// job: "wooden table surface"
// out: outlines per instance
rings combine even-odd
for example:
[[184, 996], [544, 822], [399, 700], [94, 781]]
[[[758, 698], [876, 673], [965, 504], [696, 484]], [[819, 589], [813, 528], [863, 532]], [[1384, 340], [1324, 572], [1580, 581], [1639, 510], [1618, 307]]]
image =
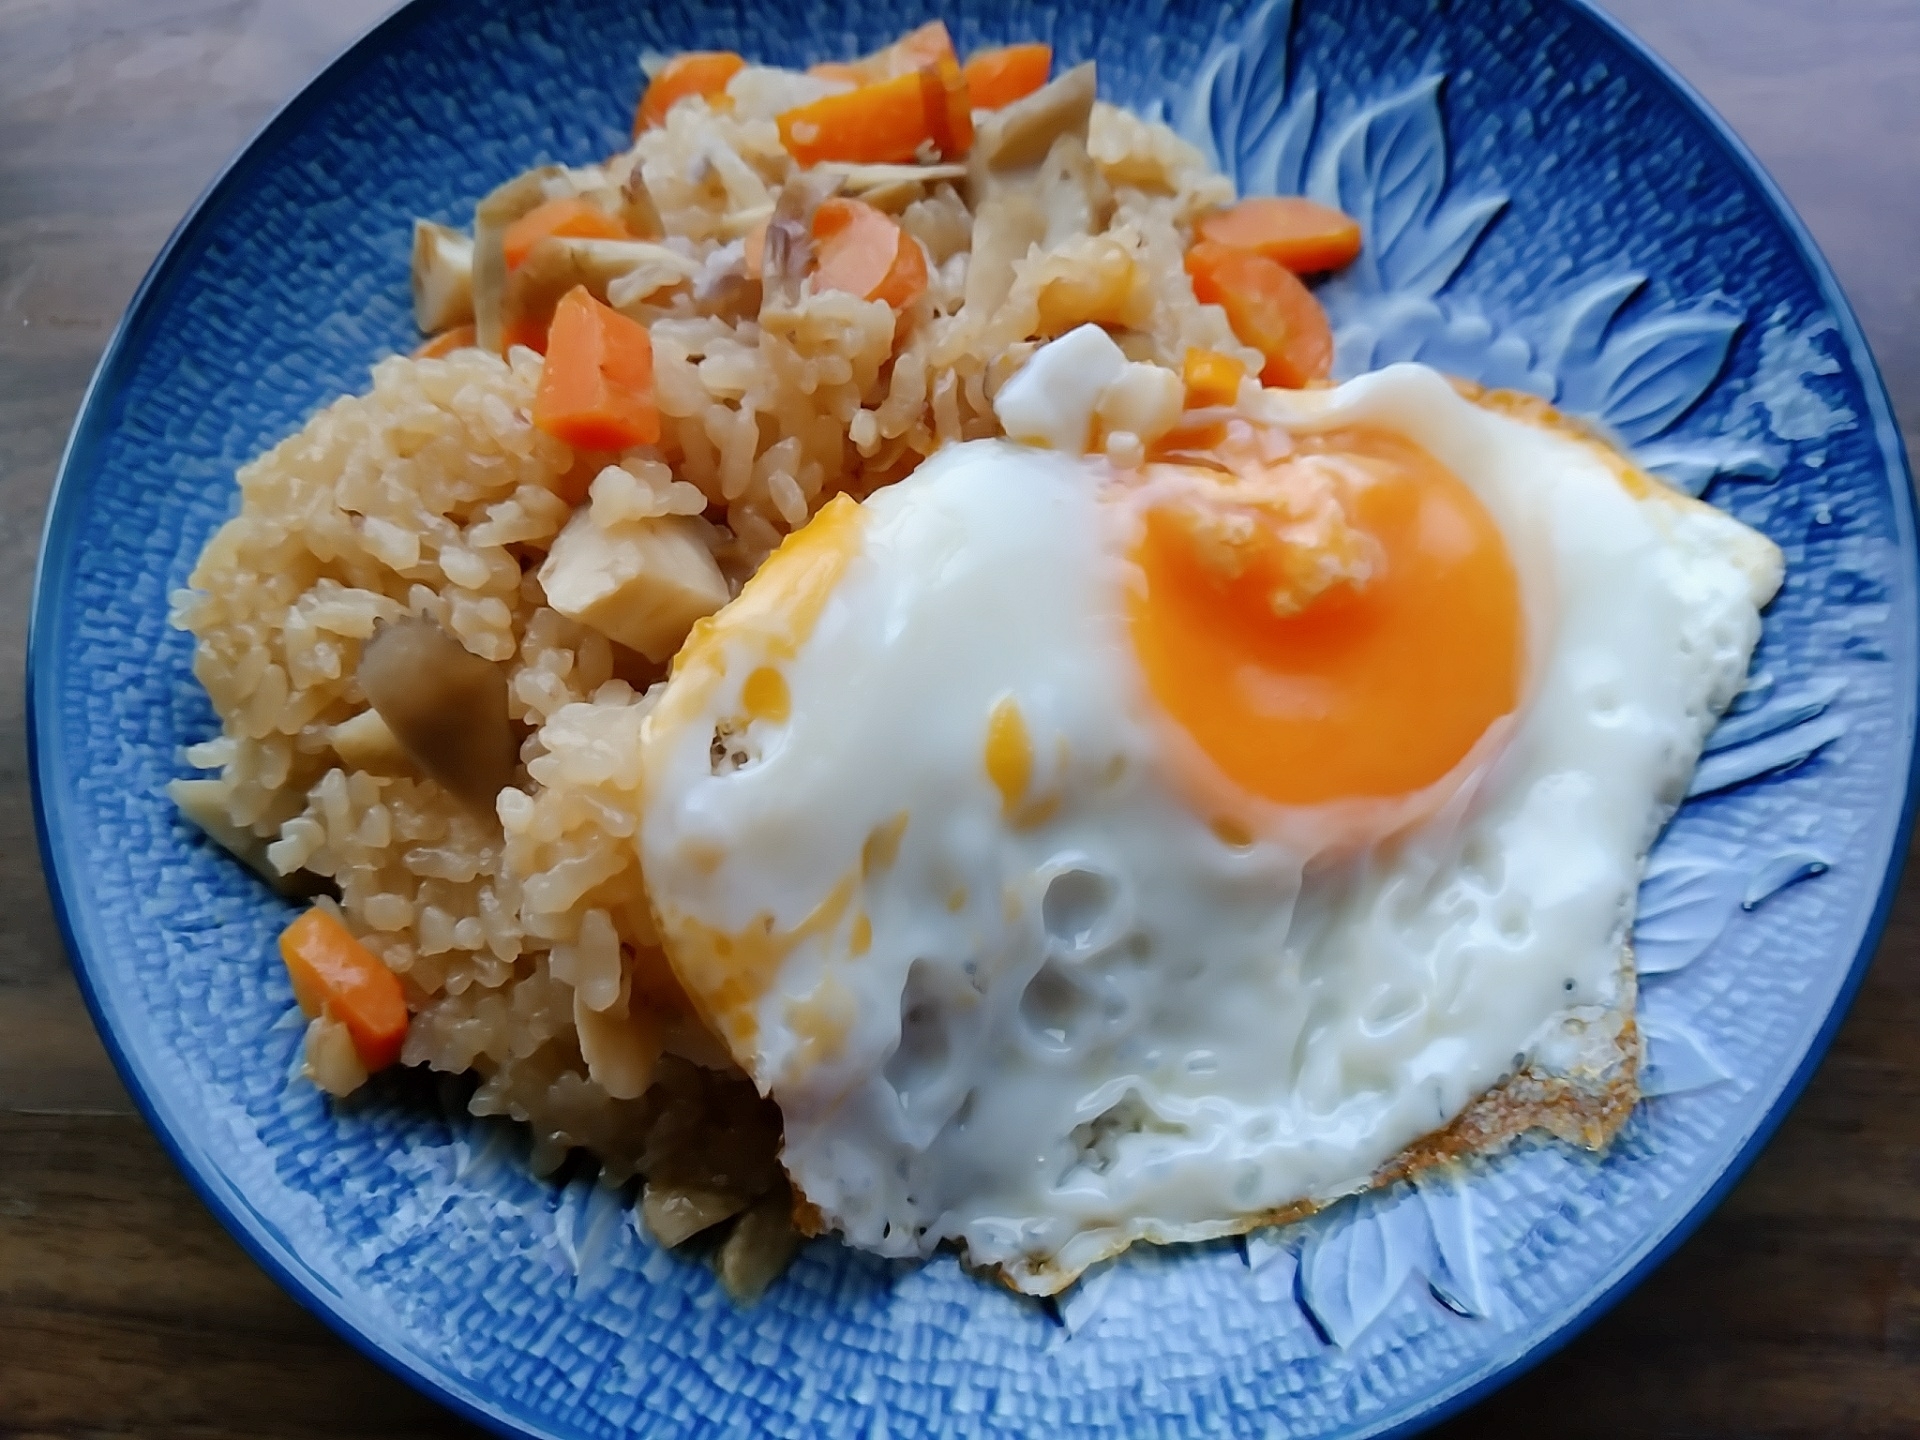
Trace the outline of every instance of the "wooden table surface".
[[[201, 1206], [134, 1111], [84, 1013], [50, 911], [32, 832], [20, 690], [31, 570], [55, 462], [87, 379], [118, 315], [166, 234], [220, 165], [282, 99], [387, 6], [370, 0], [0, 0], [0, 1048], [0, 1437], [426, 1437], [476, 1434], [351, 1349], [271, 1284]], [[1773, 1143], [1724, 1205], [1651, 1280], [1561, 1353], [1437, 1434], [1448, 1436], [1920, 1436], [1920, 885], [1910, 871], [1878, 958], [1831, 1054]], [[1860, 312], [1913, 445], [1920, 418], [1920, 2], [1888, 0], [1612, 0], [1612, 8], [1695, 83], [1758, 152], [1811, 226]]]

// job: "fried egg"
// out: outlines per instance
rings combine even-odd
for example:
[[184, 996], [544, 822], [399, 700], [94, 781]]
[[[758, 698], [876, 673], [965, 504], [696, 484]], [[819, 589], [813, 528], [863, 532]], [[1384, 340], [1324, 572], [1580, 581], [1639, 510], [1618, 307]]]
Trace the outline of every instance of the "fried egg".
[[834, 499], [689, 639], [645, 728], [641, 858], [673, 969], [708, 1023], [785, 1118], [784, 1165], [821, 1224], [871, 1252], [915, 1257], [951, 1241], [1020, 1290], [1049, 1294], [1129, 1243], [1201, 1240], [1363, 1188], [1394, 1157], [1584, 1023], [1631, 1008], [1625, 949], [1644, 855], [1684, 791], [1708, 730], [1740, 686], [1782, 563], [1772, 543], [1722, 513], [1665, 489], [1543, 408], [1473, 402], [1431, 370], [1402, 364], [1325, 391], [1277, 392], [1169, 437], [1145, 466], [989, 440], [952, 446], [864, 503]]

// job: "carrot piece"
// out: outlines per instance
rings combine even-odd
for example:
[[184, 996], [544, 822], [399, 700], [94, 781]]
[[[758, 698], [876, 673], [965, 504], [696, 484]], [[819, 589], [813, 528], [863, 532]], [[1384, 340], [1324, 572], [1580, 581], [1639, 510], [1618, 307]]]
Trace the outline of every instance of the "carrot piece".
[[547, 355], [531, 415], [535, 427], [580, 449], [619, 450], [656, 442], [660, 435], [660, 417], [655, 398], [653, 357], [650, 337], [644, 326], [595, 300], [584, 286], [576, 286], [559, 301], [547, 339]]
[[834, 160], [860, 164], [913, 163], [922, 145], [932, 141], [946, 158], [957, 158], [972, 141], [970, 110], [962, 123], [954, 112], [956, 102], [964, 106], [964, 84], [954, 66], [951, 86], [938, 65], [863, 85], [854, 90], [830, 95], [779, 115], [776, 119], [783, 146], [802, 166]]
[[851, 62], [823, 62], [809, 67], [808, 73], [817, 77], [850, 81], [857, 85], [865, 85], [915, 72], [927, 65], [948, 62], [958, 65], [958, 57], [945, 23], [934, 19], [881, 49]]
[[1051, 46], [1044, 43], [1014, 44], [976, 53], [967, 60], [963, 71], [974, 107], [988, 110], [999, 109], [1041, 88], [1047, 83], [1052, 63]]
[[680, 101], [697, 96], [713, 100], [724, 94], [729, 81], [746, 66], [745, 59], [734, 52], [697, 52], [683, 53], [672, 58], [652, 77], [637, 107], [632, 132], [636, 137], [645, 130], [665, 123], [667, 113]]
[[542, 355], [546, 354], [548, 346], [548, 329], [531, 317], [521, 316], [509, 321], [503, 330], [502, 343], [502, 353], [509, 351], [515, 346], [522, 346]]
[[859, 62], [819, 62], [809, 66], [806, 73], [816, 78], [846, 82], [856, 86], [867, 83], [859, 67]]
[[1196, 226], [1196, 238], [1258, 253], [1301, 275], [1343, 268], [1358, 255], [1363, 241], [1358, 223], [1338, 210], [1300, 196], [1265, 196], [1251, 198], [1203, 217]]
[[1217, 451], [1228, 439], [1228, 428], [1223, 422], [1215, 420], [1202, 423], [1182, 424], [1161, 437], [1153, 444], [1152, 451], [1157, 456], [1176, 456], [1182, 454], [1202, 455]]
[[902, 230], [895, 258], [880, 286], [868, 298], [883, 300], [896, 311], [907, 311], [925, 292], [928, 285], [928, 270], [924, 253], [916, 239]]
[[829, 159], [860, 163], [911, 163], [923, 141], [929, 139], [927, 104], [918, 73], [860, 86], [854, 90], [821, 98], [776, 117], [782, 144], [802, 166]]
[[360, 1061], [370, 1073], [385, 1068], [399, 1059], [409, 1020], [401, 982], [387, 966], [360, 943], [330, 911], [315, 906], [282, 931], [278, 943], [298, 1004], [311, 1017], [326, 1011], [346, 1027]]
[[413, 353], [413, 358], [422, 359], [442, 358], [458, 349], [473, 346], [476, 342], [476, 329], [472, 323], [465, 323], [442, 331], [428, 338]]
[[812, 222], [812, 233], [816, 242], [827, 242], [870, 223], [870, 217], [884, 221], [889, 228], [894, 228], [894, 222], [873, 207], [862, 202], [835, 196], [821, 201], [815, 211]]
[[546, 201], [510, 224], [502, 237], [506, 268], [510, 271], [522, 264], [536, 244], [548, 238], [561, 237], [627, 239], [627, 231], [616, 218], [579, 196]]
[[898, 311], [910, 307], [927, 288], [928, 273], [924, 254], [916, 240], [888, 216], [863, 202], [831, 197], [819, 205], [812, 223], [817, 255], [814, 277], [816, 289], [844, 291], [868, 299], [883, 300]]
[[1187, 407], [1194, 409], [1233, 405], [1237, 398], [1241, 381], [1247, 373], [1245, 365], [1234, 357], [1207, 348], [1193, 347], [1186, 352], [1183, 368]]
[[950, 161], [965, 157], [973, 142], [972, 102], [968, 85], [963, 72], [956, 61], [949, 57], [921, 68], [919, 72], [926, 96], [930, 132], [936, 149], [942, 158]]
[[1265, 256], [1203, 240], [1188, 251], [1185, 263], [1198, 301], [1221, 305], [1237, 338], [1261, 352], [1267, 361], [1261, 375], [1263, 384], [1297, 389], [1330, 373], [1333, 344], [1327, 318], [1313, 295], [1294, 274]]

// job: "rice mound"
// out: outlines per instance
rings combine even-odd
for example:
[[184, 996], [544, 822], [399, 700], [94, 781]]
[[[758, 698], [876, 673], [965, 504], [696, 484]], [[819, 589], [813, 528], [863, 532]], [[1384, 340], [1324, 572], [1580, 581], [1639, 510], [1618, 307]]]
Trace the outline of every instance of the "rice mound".
[[[906, 313], [843, 293], [764, 287], [745, 269], [743, 235], [767, 217], [797, 172], [772, 119], [818, 84], [792, 72], [750, 68], [732, 82], [728, 107], [689, 100], [607, 165], [558, 173], [554, 194], [643, 182], [681, 266], [612, 278], [604, 297], [650, 329], [664, 432], [658, 445], [616, 454], [577, 452], [529, 422], [543, 360], [527, 348], [378, 362], [368, 394], [341, 398], [239, 473], [240, 510], [209, 542], [175, 603], [174, 622], [196, 637], [194, 669], [220, 717], [221, 735], [186, 751], [208, 778], [174, 783], [183, 811], [272, 879], [311, 877], [335, 890], [343, 922], [401, 979], [412, 1018], [402, 1061], [479, 1076], [471, 1111], [527, 1122], [541, 1171], [584, 1147], [614, 1180], [650, 1176], [648, 1222], [671, 1233], [686, 1205], [762, 1217], [771, 1252], [786, 1244], [776, 1119], [686, 1007], [657, 944], [635, 846], [640, 728], [664, 669], [549, 608], [536, 572], [587, 480], [595, 519], [692, 516], [734, 592], [769, 551], [838, 492], [861, 496], [905, 474], [943, 443], [1001, 434], [991, 397], [1038, 342], [1090, 320], [1106, 324], [1130, 356], [1178, 369], [1189, 345], [1216, 349], [1260, 367], [1216, 307], [1198, 305], [1181, 264], [1196, 215], [1232, 199], [1231, 186], [1167, 128], [1098, 104], [1083, 149], [1092, 167], [1063, 192], [1087, 209], [1061, 217], [991, 285], [969, 272], [977, 220], [953, 179], [890, 181], [865, 192], [926, 249], [930, 285]], [[368, 710], [355, 667], [377, 624], [425, 615], [507, 674], [510, 717], [525, 730], [513, 783], [488, 816], [407, 767], [355, 764], [339, 729]], [[324, 1016], [308, 1032], [309, 1073], [338, 1094], [365, 1079], [340, 1028]]]

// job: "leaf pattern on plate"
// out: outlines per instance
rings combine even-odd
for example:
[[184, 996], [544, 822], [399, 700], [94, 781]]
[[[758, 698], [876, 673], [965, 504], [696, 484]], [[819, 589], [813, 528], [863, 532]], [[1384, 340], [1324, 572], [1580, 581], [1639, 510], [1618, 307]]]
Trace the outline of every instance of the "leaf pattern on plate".
[[1844, 716], [1827, 713], [1844, 688], [1844, 681], [1826, 680], [1772, 698], [1758, 708], [1729, 716], [1709, 737], [1704, 755], [1687, 789], [1688, 799], [1719, 792], [1765, 775], [1798, 767], [1845, 735], [1849, 726]]
[[1359, 220], [1364, 241], [1362, 253], [1340, 278], [1345, 286], [1361, 290], [1437, 296], [1458, 271], [1477, 241], [1508, 203], [1504, 194], [1460, 199], [1448, 195], [1449, 162], [1440, 103], [1443, 76], [1435, 74], [1367, 108], [1346, 122], [1315, 157], [1307, 193]]
[[1555, 401], [1565, 410], [1602, 419], [1631, 444], [1649, 440], [1665, 432], [1703, 397], [1721, 373], [1743, 317], [1712, 301], [1689, 309], [1661, 311], [1624, 323], [1621, 313], [1646, 284], [1645, 276], [1630, 274], [1594, 283], [1569, 301], [1546, 352], [1546, 366], [1561, 378]]
[[1679, 1094], [1713, 1085], [1732, 1078], [1732, 1072], [1693, 1029], [1677, 1019], [1647, 1012], [1643, 1006], [1638, 1022], [1644, 1048], [1640, 1077], [1641, 1094], [1648, 1098]]
[[1385, 295], [1362, 309], [1359, 317], [1341, 325], [1336, 334], [1336, 376], [1346, 378], [1396, 362], [1419, 361], [1449, 373], [1468, 376], [1485, 385], [1550, 397], [1554, 384], [1551, 374], [1537, 365], [1532, 347], [1518, 334], [1500, 331], [1473, 303], [1418, 295]]
[[634, 1209], [618, 1187], [602, 1184], [589, 1177], [566, 1186], [554, 1218], [554, 1237], [575, 1278], [575, 1293], [584, 1296], [604, 1287], [613, 1276], [607, 1258], [627, 1215]]
[[1299, 193], [1302, 189], [1318, 106], [1317, 90], [1309, 86], [1289, 104], [1286, 79], [1293, 0], [1265, 0], [1249, 19], [1216, 41], [1187, 92], [1174, 127], [1205, 152], [1216, 168], [1233, 177], [1243, 193]]
[[1754, 441], [1697, 443], [1664, 442], [1636, 447], [1635, 456], [1640, 464], [1680, 490], [1697, 498], [1704, 496], [1717, 479], [1768, 484], [1778, 479], [1786, 458], [1780, 446]]
[[1718, 937], [1741, 906], [1748, 880], [1744, 871], [1726, 864], [1685, 860], [1652, 867], [1641, 885], [1633, 939], [1636, 969], [1642, 976], [1672, 973], [1692, 964]]
[[1460, 1316], [1484, 1316], [1490, 1311], [1475, 1232], [1475, 1204], [1472, 1189], [1448, 1173], [1435, 1173], [1345, 1201], [1314, 1221], [1299, 1258], [1297, 1280], [1300, 1303], [1317, 1328], [1333, 1345], [1349, 1347], [1389, 1308], [1413, 1276], [1421, 1277], [1437, 1302]]
[[1738, 914], [1751, 911], [1776, 894], [1802, 880], [1824, 874], [1831, 866], [1824, 855], [1809, 849], [1791, 847], [1752, 867], [1727, 860], [1690, 858], [1654, 862], [1641, 885], [1633, 937], [1636, 970], [1642, 977], [1668, 975], [1688, 967], [1709, 949]]
[[1052, 1298], [1049, 1304], [1055, 1319], [1068, 1336], [1078, 1333], [1101, 1314], [1115, 1274], [1113, 1262], [1108, 1261], [1091, 1268], [1068, 1290]]

